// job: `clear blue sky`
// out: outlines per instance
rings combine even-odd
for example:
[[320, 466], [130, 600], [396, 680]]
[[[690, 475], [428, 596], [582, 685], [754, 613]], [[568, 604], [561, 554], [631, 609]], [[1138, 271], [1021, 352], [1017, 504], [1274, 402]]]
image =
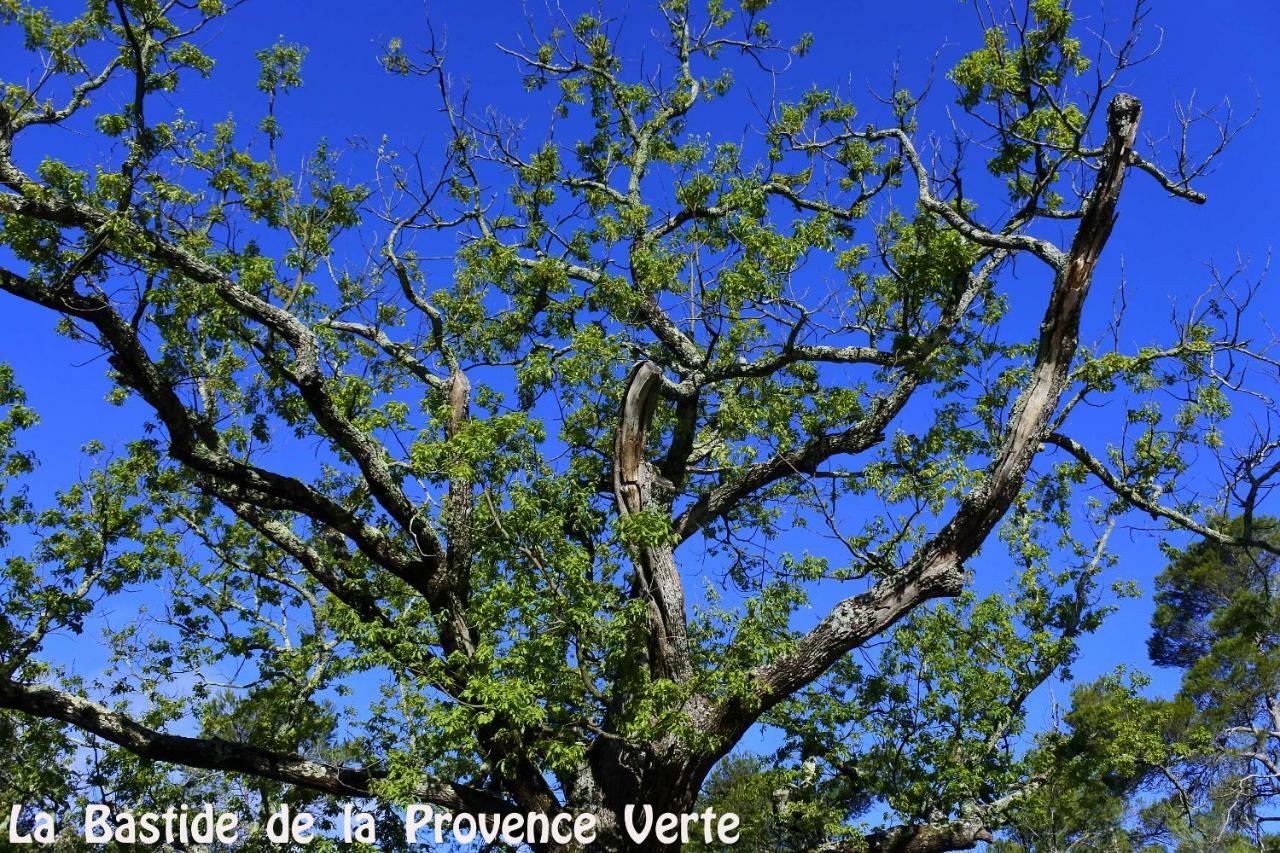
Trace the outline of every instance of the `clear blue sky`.
[[[1170, 126], [1172, 101], [1192, 95], [1206, 105], [1228, 96], [1246, 114], [1260, 98], [1261, 113], [1200, 187], [1211, 199], [1200, 207], [1169, 199], [1149, 180], [1130, 181], [1108, 254], [1101, 265], [1085, 336], [1099, 332], [1109, 314], [1108, 300], [1123, 261], [1129, 285], [1130, 320], [1124, 330], [1130, 348], [1161, 339], [1173, 300], [1187, 300], [1208, 282], [1206, 262], [1232, 266], [1237, 251], [1254, 258], [1257, 270], [1280, 235], [1280, 180], [1276, 176], [1276, 140], [1280, 139], [1280, 5], [1264, 0], [1237, 0], [1227, 3], [1170, 0], [1151, 4], [1149, 39], [1164, 31], [1157, 56], [1129, 73], [1124, 86], [1145, 103], [1144, 129], [1158, 136]], [[442, 141], [435, 102], [420, 81], [391, 78], [378, 65], [379, 47], [390, 37], [402, 37], [408, 46], [425, 40], [426, 6], [413, 0], [355, 4], [346, 0], [251, 0], [211, 32], [207, 49], [219, 62], [211, 81], [191, 81], [176, 100], [191, 117], [212, 122], [232, 112], [250, 124], [263, 112], [253, 52], [282, 37], [309, 47], [304, 86], [282, 103], [286, 156], [300, 157], [321, 136], [337, 143], [357, 135], [436, 150]], [[978, 27], [969, 4], [955, 0], [906, 0], [890, 3], [781, 1], [770, 15], [782, 33], [815, 32], [814, 50], [785, 78], [783, 97], [815, 83], [861, 92], [869, 85], [883, 89], [890, 65], [900, 57], [905, 84], [917, 87], [927, 76], [930, 57], [940, 50], [939, 73], [977, 43]], [[84, 365], [91, 353], [52, 335], [50, 317], [9, 300], [0, 301], [0, 358], [13, 363], [43, 420], [32, 441], [44, 464], [34, 484], [37, 495], [69, 480], [81, 464], [74, 450], [92, 437], [117, 445], [132, 437], [140, 412], [104, 406], [103, 363]], [[525, 94], [515, 62], [494, 49], [494, 42], [513, 43], [525, 30], [520, 2], [440, 0], [429, 7], [438, 32], [447, 34], [449, 61], [460, 84], [469, 88], [472, 107], [488, 105], [511, 117], [530, 116], [532, 137], [542, 132], [547, 94]], [[1143, 664], [1150, 601], [1130, 602], [1088, 646], [1077, 674], [1088, 677], [1121, 662]], [[1125, 558], [1117, 574], [1148, 582], [1161, 565], [1151, 541], [1117, 542]], [[942, 132], [952, 87], [939, 78], [921, 125]], [[28, 58], [0, 44], [0, 77], [26, 76]], [[46, 136], [50, 150], [85, 153], [86, 138], [63, 132]], [[609, 13], [644, 21], [644, 3], [605, 2]], [[1083, 26], [1096, 28], [1103, 19], [1095, 2], [1079, 2], [1076, 10]], [[716, 121], [732, 136], [747, 126], [750, 116], [720, 115]], [[1272, 285], [1262, 303], [1274, 313], [1280, 306]], [[1130, 9], [1114, 1], [1108, 14], [1122, 18]], [[20, 156], [36, 158], [41, 152], [26, 150]]]

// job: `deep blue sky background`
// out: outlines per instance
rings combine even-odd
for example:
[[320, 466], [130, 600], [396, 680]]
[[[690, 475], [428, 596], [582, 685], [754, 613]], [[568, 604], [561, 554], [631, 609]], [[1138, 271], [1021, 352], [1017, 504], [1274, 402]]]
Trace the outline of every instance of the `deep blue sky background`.
[[[1277, 178], [1276, 140], [1280, 140], [1280, 5], [1264, 0], [1215, 3], [1170, 0], [1152, 3], [1147, 41], [1164, 36], [1160, 53], [1125, 76], [1124, 87], [1144, 100], [1144, 130], [1159, 136], [1170, 124], [1172, 101], [1194, 94], [1205, 105], [1229, 96], [1243, 115], [1260, 99], [1261, 112], [1200, 187], [1211, 199], [1201, 207], [1170, 199], [1154, 183], [1134, 175], [1126, 189], [1119, 221], [1099, 271], [1085, 337], [1099, 332], [1109, 315], [1109, 300], [1123, 261], [1129, 289], [1128, 349], [1165, 338], [1170, 305], [1200, 292], [1208, 280], [1206, 262], [1233, 267], [1237, 251], [1253, 258], [1257, 271], [1280, 234], [1280, 182]], [[402, 37], [408, 46], [425, 40], [426, 7], [416, 0], [362, 3], [336, 0], [251, 0], [208, 34], [208, 50], [219, 62], [211, 81], [190, 81], [177, 100], [190, 117], [212, 122], [234, 112], [248, 126], [263, 113], [253, 52], [282, 37], [308, 46], [304, 86], [285, 100], [279, 110], [286, 129], [285, 156], [298, 158], [322, 136], [337, 144], [350, 137], [390, 140], [433, 153], [442, 142], [436, 104], [423, 82], [389, 77], [378, 64], [379, 47], [390, 37]], [[817, 36], [812, 52], [787, 75], [780, 96], [795, 95], [811, 84], [843, 87], [857, 95], [869, 84], [883, 90], [891, 63], [901, 58], [904, 84], [917, 88], [928, 74], [929, 58], [941, 49], [938, 78], [921, 126], [943, 132], [953, 89], [940, 74], [978, 41], [979, 29], [970, 5], [954, 0], [903, 2], [783, 2], [769, 14], [784, 39], [811, 30]], [[93, 437], [115, 446], [133, 437], [140, 411], [105, 406], [104, 364], [85, 365], [89, 352], [51, 334], [51, 317], [6, 298], [0, 301], [0, 358], [13, 363], [43, 421], [29, 442], [44, 462], [33, 484], [37, 496], [69, 481], [81, 464], [75, 449]], [[495, 50], [494, 42], [513, 43], [525, 30], [521, 4], [512, 0], [431, 3], [430, 14], [438, 33], [447, 35], [449, 63], [474, 106], [489, 105], [512, 117], [529, 116], [531, 139], [542, 133], [549, 93], [525, 94], [515, 61]], [[1128, 602], [1097, 636], [1089, 640], [1077, 674], [1087, 678], [1123, 662], [1143, 666], [1150, 599]], [[1121, 535], [1114, 541], [1124, 560], [1109, 577], [1135, 577], [1147, 588], [1161, 564], [1152, 540]], [[74, 151], [83, 163], [94, 140], [61, 130], [42, 138], [51, 151]], [[23, 77], [29, 72], [29, 60], [0, 41], [0, 78]], [[732, 138], [747, 129], [752, 115], [716, 114], [719, 129]], [[1105, 18], [1093, 2], [1077, 4], [1082, 27], [1097, 27]], [[98, 666], [91, 645], [68, 648], [84, 671]], [[1280, 306], [1273, 286], [1265, 288], [1260, 307], [1274, 314]], [[604, 8], [618, 17], [628, 16], [629, 4], [609, 1]], [[1107, 14], [1125, 20], [1130, 7], [1115, 1]], [[1041, 298], [1043, 282], [1028, 278], [1025, 285]], [[28, 161], [43, 153], [29, 148], [17, 152]]]

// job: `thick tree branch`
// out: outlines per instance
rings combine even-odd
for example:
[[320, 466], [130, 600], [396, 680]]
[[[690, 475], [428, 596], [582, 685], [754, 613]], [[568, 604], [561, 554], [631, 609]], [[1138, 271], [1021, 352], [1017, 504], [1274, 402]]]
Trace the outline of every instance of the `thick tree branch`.
[[[375, 784], [386, 772], [374, 767], [344, 767], [218, 738], [196, 738], [165, 733], [143, 725], [125, 715], [91, 701], [53, 687], [0, 680], [0, 707], [67, 723], [117, 745], [142, 758], [172, 763], [186, 767], [234, 772], [293, 785], [324, 794], [346, 798], [376, 796]], [[517, 807], [500, 797], [456, 783], [428, 780], [414, 794], [421, 799], [450, 809], [506, 813], [515, 811]]]
[[[615, 498], [619, 514], [622, 518], [646, 511], [661, 513], [664, 518], [669, 511], [673, 487], [645, 457], [648, 431], [661, 389], [660, 368], [649, 362], [641, 362], [633, 370], [625, 386], [616, 434], [613, 469]], [[691, 675], [683, 585], [675, 563], [672, 543], [655, 543], [637, 546], [637, 592], [647, 601], [650, 611], [650, 656], [655, 676], [684, 682]]]
[[866, 853], [943, 853], [947, 851], [970, 850], [975, 849], [979, 843], [992, 841], [992, 833], [977, 821], [957, 821], [952, 823], [939, 825], [926, 824], [897, 826], [872, 833], [862, 839], [860, 848], [836, 848], [834, 852], [857, 849]]
[[1018, 397], [1007, 432], [983, 482], [963, 500], [952, 519], [895, 574], [876, 583], [870, 590], [842, 601], [783, 658], [756, 671], [754, 694], [724, 703], [713, 718], [712, 730], [731, 736], [740, 734], [764, 711], [818, 677], [845, 653], [884, 631], [913, 608], [932, 598], [958, 594], [963, 586], [963, 563], [977, 551], [1016, 497], [1060, 399], [1078, 343], [1080, 317], [1096, 263], [1110, 233], [1140, 115], [1140, 103], [1124, 94], [1115, 96], [1108, 110], [1108, 142], [1096, 183], [1069, 252], [1057, 271], [1042, 324], [1039, 345], [1029, 381]]

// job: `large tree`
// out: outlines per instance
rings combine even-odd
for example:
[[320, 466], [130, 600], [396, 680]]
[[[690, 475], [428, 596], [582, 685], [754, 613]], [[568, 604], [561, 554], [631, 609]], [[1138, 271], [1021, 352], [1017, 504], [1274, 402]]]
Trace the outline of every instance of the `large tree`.
[[[0, 698], [10, 742], [50, 761], [88, 748], [84, 783], [120, 802], [162, 802], [177, 790], [258, 803], [367, 798], [383, 810], [410, 800], [475, 812], [590, 810], [602, 816], [601, 849], [635, 849], [618, 826], [625, 803], [689, 810], [713, 766], [762, 721], [782, 730], [794, 783], [828, 787], [831, 848], [918, 851], [973, 848], [1044, 775], [1014, 750], [1028, 696], [1074, 658], [1077, 639], [1102, 618], [1096, 581], [1116, 518], [1132, 508], [1205, 536], [1270, 548], [1205, 524], [1181, 483], [1191, 447], [1214, 447], [1249, 350], [1244, 303], [1211, 302], [1148, 348], [1080, 344], [1082, 316], [1128, 180], [1154, 180], [1177, 203], [1206, 201], [1193, 185], [1233, 132], [1219, 123], [1200, 158], [1190, 118], [1167, 156], [1139, 147], [1140, 101], [1118, 90], [1140, 58], [1141, 5], [1119, 39], [1082, 46], [1064, 2], [1037, 0], [1006, 20], [980, 15], [980, 42], [949, 71], [958, 102], [952, 147], [919, 130], [920, 98], [897, 83], [859, 114], [849, 93], [797, 88], [797, 99], [757, 100], [808, 46], [779, 43], [761, 2], [667, 0], [626, 25], [599, 13], [533, 22], [534, 41], [504, 50], [554, 103], [546, 135], [467, 104], [430, 33], [386, 45], [386, 72], [418, 78], [434, 102], [435, 147], [400, 152], [391, 141], [347, 156], [321, 143], [298, 170], [286, 170], [278, 100], [302, 82], [303, 49], [283, 41], [260, 51], [264, 112], [255, 128], [196, 122], [180, 109], [185, 79], [214, 71], [200, 43], [226, 10], [221, 0], [89, 0], [82, 15], [62, 22], [20, 0], [1, 0], [0, 21], [20, 32], [38, 70], [28, 82], [6, 81], [0, 106], [0, 291], [48, 311], [87, 354], [105, 354], [116, 402], [146, 414], [137, 437], [113, 452], [91, 445], [92, 472], [44, 509], [13, 492], [3, 526], [35, 530], [35, 546], [6, 562]], [[101, 629], [118, 665], [87, 683], [42, 652], [51, 636]], [[1, 448], [13, 479], [32, 465], [17, 436], [34, 419], [13, 376], [4, 374]], [[1008, 596], [971, 592], [971, 558], [1002, 546]], [[721, 138], [700, 112], [745, 107], [759, 114], [758, 136]], [[77, 158], [43, 155], [48, 127], [74, 128], [91, 141]], [[94, 617], [113, 601], [147, 605], [137, 620]], [[647, 62], [619, 45], [653, 26]], [[1113, 399], [1118, 418], [1092, 414]]]

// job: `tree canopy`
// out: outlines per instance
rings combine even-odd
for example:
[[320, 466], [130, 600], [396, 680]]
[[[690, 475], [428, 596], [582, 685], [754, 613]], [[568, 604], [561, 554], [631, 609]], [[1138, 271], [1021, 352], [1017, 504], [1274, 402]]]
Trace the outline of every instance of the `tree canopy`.
[[[30, 803], [193, 801], [334, 808], [357, 799], [391, 827], [406, 802], [469, 813], [588, 811], [601, 817], [597, 850], [667, 849], [623, 834], [626, 804], [690, 812], [714, 768], [762, 724], [782, 743], [774, 767], [719, 765], [706, 796], [787, 804], [747, 833], [831, 851], [945, 851], [987, 842], [1072, 777], [1071, 804], [1098, 817], [1138, 770], [1114, 754], [1078, 774], [1085, 752], [1029, 741], [1027, 701], [1066, 671], [1113, 605], [1099, 578], [1113, 563], [1110, 536], [1133, 513], [1199, 539], [1162, 578], [1152, 655], [1200, 679], [1186, 703], [1249, 683], [1271, 658], [1212, 667], [1212, 650], [1270, 632], [1270, 571], [1229, 555], [1278, 553], [1261, 508], [1276, 469], [1267, 435], [1223, 436], [1235, 400], [1257, 406], [1260, 372], [1275, 367], [1256, 337], [1253, 286], [1232, 277], [1180, 313], [1163, 340], [1131, 348], [1119, 333], [1082, 340], [1086, 310], [1106, 312], [1120, 285], [1099, 266], [1130, 181], [1153, 181], [1172, 205], [1205, 203], [1197, 184], [1240, 126], [1227, 115], [1189, 112], [1168, 148], [1141, 136], [1142, 104], [1124, 89], [1146, 53], [1141, 2], [1117, 35], [1089, 34], [1060, 0], [1034, 0], [1004, 16], [980, 7], [974, 40], [935, 84], [954, 93], [953, 127], [921, 127], [924, 91], [896, 79], [880, 96], [776, 83], [802, 77], [812, 36], [783, 41], [763, 0], [663, 0], [627, 18], [549, 10], [497, 49], [534, 93], [529, 120], [475, 107], [452, 71], [466, 67], [429, 28], [389, 40], [380, 57], [386, 73], [416, 80], [429, 103], [422, 138], [339, 146], [319, 139], [293, 168], [279, 105], [305, 81], [306, 48], [282, 38], [258, 51], [260, 113], [206, 124], [183, 111], [184, 85], [217, 72], [209, 41], [248, 12], [220, 0], [91, 0], [62, 18], [21, 0], [0, 0], [0, 22], [22, 41], [36, 71], [0, 91], [0, 293], [43, 310], [113, 384], [108, 402], [141, 413], [136, 436], [82, 447], [85, 475], [43, 506], [21, 487], [36, 462], [21, 441], [36, 420], [13, 370], [0, 371], [1, 529], [11, 540], [0, 586], [0, 737], [25, 769], [6, 784]], [[1114, 707], [1141, 699], [1117, 680], [1078, 694], [1066, 728], [1104, 738], [1160, 738]], [[49, 651], [53, 638], [85, 634], [111, 651], [103, 674], [86, 678]], [[1233, 524], [1223, 524], [1190, 469], [1197, 452], [1223, 459]], [[700, 117], [731, 108], [758, 115], [752, 135], [731, 138]], [[40, 141], [57, 128], [84, 135], [75, 156], [48, 154]], [[972, 578], [978, 552], [1008, 583], [992, 594]], [[390, 828], [378, 849], [404, 843]]]

